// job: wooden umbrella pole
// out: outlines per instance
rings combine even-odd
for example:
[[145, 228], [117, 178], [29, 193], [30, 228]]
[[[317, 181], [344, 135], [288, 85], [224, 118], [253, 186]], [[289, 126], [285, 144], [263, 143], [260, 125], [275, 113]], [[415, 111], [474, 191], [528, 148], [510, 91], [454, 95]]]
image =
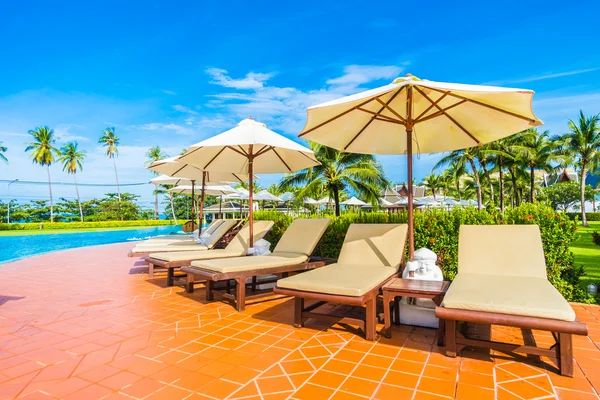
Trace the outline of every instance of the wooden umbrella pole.
[[407, 90], [407, 100], [406, 121], [405, 125], [407, 137], [407, 162], [408, 196], [408, 220], [409, 242], [409, 261], [414, 261], [414, 236], [413, 189], [413, 174], [412, 167], [413, 169], [412, 158], [413, 118], [412, 114], [413, 108], [413, 89], [411, 85], [408, 85]]
[[222, 217], [222, 196], [223, 198], [222, 194], [220, 197], [219, 206], [219, 219], [223, 218]]
[[249, 247], [252, 248], [254, 243], [253, 240], [253, 157], [254, 159], [253, 150], [253, 145], [249, 145], [248, 163], [249, 183]]
[[207, 172], [203, 171], [202, 176], [201, 197], [201, 201], [199, 209], [199, 224], [200, 228], [199, 232], [203, 231], [202, 230], [203, 220], [203, 212], [205, 197], [205, 183], [206, 173]]
[[195, 180], [191, 180], [192, 185], [191, 204], [191, 210], [192, 226], [193, 228], [193, 220], [195, 217], [195, 199], [194, 192]]

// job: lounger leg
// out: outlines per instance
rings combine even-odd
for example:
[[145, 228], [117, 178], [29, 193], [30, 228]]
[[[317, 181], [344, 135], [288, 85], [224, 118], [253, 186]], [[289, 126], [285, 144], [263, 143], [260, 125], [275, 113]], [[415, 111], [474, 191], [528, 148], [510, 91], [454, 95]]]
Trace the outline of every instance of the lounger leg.
[[401, 297], [397, 296], [394, 299], [394, 324], [396, 325], [400, 325], [400, 303]]
[[186, 284], [186, 292], [189, 293], [193, 293], [194, 291], [194, 283], [195, 275], [191, 273], [187, 273]]
[[[213, 301], [214, 299], [213, 288], [214, 290], [214, 281], [210, 280], [206, 280], [205, 285], [206, 289], [205, 290], [206, 300], [209, 301]], [[188, 278], [190, 275], [191, 274], [188, 274]]]
[[375, 340], [376, 320], [376, 299], [372, 298], [366, 302], [366, 309], [365, 332], [365, 336], [366, 340], [373, 341]]
[[247, 279], [245, 276], [244, 278], [240, 278], [236, 279], [236, 297], [235, 301], [236, 305], [236, 310], [239, 312], [246, 310], [245, 309], [246, 279]]
[[154, 264], [152, 263], [148, 263], [148, 276], [149, 278], [153, 278], [154, 276]]
[[558, 359], [560, 371], [561, 375], [571, 377], [573, 377], [573, 357], [572, 336], [571, 334], [563, 333], [559, 333], [559, 350]]
[[257, 278], [258, 277], [254, 276], [252, 278], [252, 287], [251, 285], [252, 292], [256, 292]]
[[167, 286], [173, 286], [174, 274], [174, 268], [168, 268], [167, 271], [168, 272], [167, 277]]
[[456, 357], [456, 320], [446, 320], [445, 323], [445, 327], [446, 333], [445, 337], [446, 351], [446, 356], [451, 357]]
[[302, 313], [304, 309], [304, 298], [299, 297], [295, 297], [294, 321], [294, 327], [298, 328], [303, 327], [303, 322]]
[[440, 347], [444, 346], [445, 340], [445, 320], [439, 318], [438, 323], [438, 336], [437, 345]]
[[384, 328], [382, 332], [383, 336], [387, 338], [391, 338], [391, 304], [389, 292], [384, 291], [383, 297], [384, 319]]

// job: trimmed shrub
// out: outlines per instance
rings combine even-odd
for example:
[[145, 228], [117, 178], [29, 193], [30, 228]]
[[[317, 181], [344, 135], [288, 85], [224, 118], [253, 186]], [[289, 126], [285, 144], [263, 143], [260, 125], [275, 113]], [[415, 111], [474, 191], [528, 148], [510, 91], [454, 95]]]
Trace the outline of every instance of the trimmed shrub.
[[[587, 221], [600, 221], [600, 212], [588, 212], [586, 213]], [[571, 213], [567, 213], [570, 219], [573, 220], [580, 220], [581, 218], [581, 213], [575, 213], [569, 212]]]
[[[497, 211], [479, 210], [475, 208], [455, 208], [450, 211], [431, 209], [424, 212], [416, 212], [414, 216], [415, 236], [415, 248], [427, 247], [438, 255], [438, 264], [442, 270], [446, 279], [452, 280], [457, 273], [458, 235], [460, 225], [523, 224], [537, 224], [540, 228], [547, 266], [548, 280], [570, 301], [591, 302], [591, 298], [579, 284], [579, 279], [585, 273], [582, 266], [577, 267], [573, 266], [573, 255], [568, 247], [576, 238], [576, 224], [564, 213], [558, 213], [550, 207], [540, 203], [533, 204], [525, 203], [518, 207], [505, 210], [504, 215]], [[350, 223], [407, 223], [407, 213], [361, 213], [359, 214], [343, 214], [339, 217], [325, 216], [333, 220], [321, 241], [321, 251], [318, 246], [314, 254], [337, 258]], [[261, 211], [254, 214], [255, 219], [275, 221], [275, 225], [267, 238], [274, 246], [294, 217], [275, 211]], [[319, 218], [314, 215], [307, 218]]]
[[174, 221], [170, 220], [134, 220], [132, 221], [109, 221], [87, 222], [56, 222], [52, 223], [48, 222], [42, 223], [34, 223], [0, 224], [0, 231], [5, 230], [50, 230], [96, 228], [136, 227], [174, 225]]
[[593, 231], [592, 234], [592, 240], [596, 245], [600, 246], [600, 235], [597, 231]]

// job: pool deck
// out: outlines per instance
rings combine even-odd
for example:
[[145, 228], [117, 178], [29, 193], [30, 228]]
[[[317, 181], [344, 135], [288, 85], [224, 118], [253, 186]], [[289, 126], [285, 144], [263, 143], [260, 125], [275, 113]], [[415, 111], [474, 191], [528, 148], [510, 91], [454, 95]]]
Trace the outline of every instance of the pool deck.
[[[237, 313], [231, 305], [222, 301], [205, 302], [203, 288], [187, 295], [181, 286], [166, 288], [164, 278], [147, 279], [147, 269], [141, 261], [125, 256], [133, 244], [125, 243], [49, 253], [0, 266], [0, 399], [22, 398], [111, 399], [328, 399], [530, 399], [597, 399], [600, 391], [600, 307], [573, 305], [579, 318], [589, 325], [589, 337], [574, 337], [575, 378], [566, 378], [558, 375], [555, 367], [537, 359], [492, 352], [465, 351], [455, 359], [447, 358], [436, 344], [436, 330], [403, 326], [393, 326], [392, 338], [369, 342], [342, 328], [308, 322], [304, 329], [292, 328], [293, 302], [288, 298], [271, 299], [247, 306], [245, 312]], [[519, 330], [494, 328], [493, 337], [516, 342], [523, 341]], [[548, 335], [534, 331], [538, 343], [549, 343]]]

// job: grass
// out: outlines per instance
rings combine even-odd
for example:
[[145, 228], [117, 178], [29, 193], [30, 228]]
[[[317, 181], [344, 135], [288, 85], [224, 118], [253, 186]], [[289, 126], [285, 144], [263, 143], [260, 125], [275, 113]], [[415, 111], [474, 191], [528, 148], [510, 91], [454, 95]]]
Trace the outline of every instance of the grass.
[[93, 228], [62, 229], [53, 229], [31, 230], [18, 230], [0, 231], [0, 237], [9, 236], [22, 236], [39, 235], [71, 233], [96, 232], [110, 231], [123, 230], [133, 230], [143, 228], [152, 228], [156, 226], [128, 226], [126, 227]]
[[585, 270], [585, 275], [582, 279], [582, 283], [586, 285], [592, 282], [596, 283], [600, 282], [600, 247], [592, 242], [592, 232], [596, 231], [600, 232], [600, 221], [591, 221], [587, 227], [578, 226], [578, 238], [570, 247], [575, 257], [575, 265], [583, 265]]

